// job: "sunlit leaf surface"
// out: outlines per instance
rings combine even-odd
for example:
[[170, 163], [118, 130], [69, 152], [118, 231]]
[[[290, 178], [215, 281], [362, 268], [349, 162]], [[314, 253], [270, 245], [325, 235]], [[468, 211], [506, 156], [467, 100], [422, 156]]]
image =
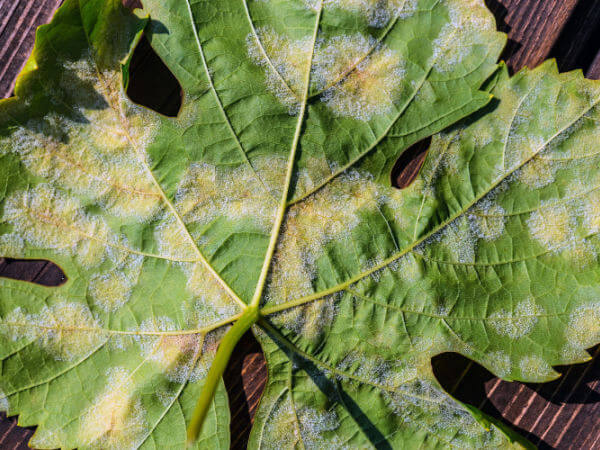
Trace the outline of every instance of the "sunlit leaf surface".
[[[191, 415], [223, 332], [255, 304], [263, 317], [253, 328], [266, 354], [270, 376], [249, 441], [250, 448], [508, 448], [515, 436], [497, 427], [476, 410], [452, 399], [434, 379], [430, 357], [448, 351], [463, 353], [505, 379], [543, 382], [557, 376], [551, 366], [589, 359], [584, 349], [600, 341], [600, 268], [598, 264], [600, 209], [598, 159], [600, 86], [576, 73], [559, 75], [552, 63], [511, 77], [496, 62], [505, 40], [481, 0], [145, 0], [145, 10], [132, 15], [115, 0], [67, 0], [50, 24], [39, 30], [34, 53], [17, 85], [16, 98], [0, 102], [0, 255], [51, 260], [64, 270], [68, 282], [58, 287], [45, 287], [7, 279], [0, 280], [0, 405], [24, 425], [38, 425], [30, 445], [41, 448], [183, 448]], [[178, 117], [167, 117], [134, 104], [124, 95], [129, 57], [144, 28], [155, 50], [182, 85], [184, 100]], [[390, 186], [390, 173], [399, 155], [412, 144], [445, 129], [434, 137], [419, 176], [402, 191]], [[229, 415], [225, 390], [220, 383], [196, 447], [229, 448]]]

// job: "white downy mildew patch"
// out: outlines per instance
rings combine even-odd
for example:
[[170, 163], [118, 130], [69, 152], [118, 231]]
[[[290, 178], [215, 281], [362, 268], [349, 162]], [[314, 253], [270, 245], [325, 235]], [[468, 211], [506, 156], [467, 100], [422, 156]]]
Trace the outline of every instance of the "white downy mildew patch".
[[194, 261], [198, 260], [197, 250], [194, 245], [184, 227], [177, 221], [175, 217], [170, 216], [166, 216], [155, 229], [154, 236], [158, 245], [159, 253], [174, 260], [183, 261]]
[[502, 378], [506, 377], [511, 373], [512, 369], [512, 364], [510, 356], [506, 353], [502, 351], [495, 351], [487, 353], [487, 358], [494, 374]]
[[538, 321], [538, 316], [544, 313], [544, 309], [536, 303], [533, 298], [529, 298], [517, 304], [514, 310], [510, 310], [502, 309], [494, 313], [489, 316], [489, 323], [498, 334], [515, 339], [522, 337], [530, 333]]
[[361, 174], [353, 169], [341, 175], [310, 197], [291, 207], [286, 217], [283, 233], [279, 242], [266, 294], [269, 303], [273, 302], [277, 303], [312, 293], [312, 284], [315, 275], [314, 270], [315, 261], [322, 255], [325, 245], [333, 240], [340, 242], [348, 238], [361, 219], [360, 213], [376, 213], [379, 203], [385, 201], [387, 190], [373, 181], [370, 176]]
[[435, 68], [440, 72], [445, 73], [453, 71], [473, 51], [473, 47], [481, 44], [482, 33], [490, 33], [496, 30], [495, 22], [482, 0], [451, 0], [443, 2], [448, 7], [450, 21], [444, 26], [433, 44], [434, 51], [432, 56]]
[[521, 371], [522, 376], [527, 378], [528, 381], [545, 381], [554, 375], [554, 371], [550, 365], [540, 357], [536, 355], [530, 355], [522, 358], [519, 363], [519, 367]]
[[142, 406], [141, 401], [135, 391], [135, 387], [130, 374], [123, 368], [112, 368], [107, 374], [108, 380], [105, 390], [96, 397], [83, 416], [80, 423], [79, 438], [89, 448], [107, 449], [105, 448], [131, 449], [136, 448], [148, 427], [145, 417], [146, 413]]
[[256, 30], [256, 35], [252, 33], [248, 34], [246, 41], [248, 54], [252, 61], [265, 69], [266, 83], [267, 89], [272, 93], [285, 105], [289, 108], [290, 114], [294, 115], [298, 113], [300, 105], [300, 100], [305, 87], [305, 79], [312, 50], [312, 40], [309, 36], [298, 40], [293, 40], [286, 36], [279, 34], [271, 28], [265, 27]]
[[555, 201], [542, 202], [541, 207], [532, 213], [527, 221], [528, 228], [532, 236], [548, 250], [555, 250], [562, 246], [572, 238], [574, 234], [574, 223], [573, 216], [568, 207]]
[[449, 396], [429, 381], [421, 380], [416, 380], [405, 384], [393, 392], [384, 392], [384, 396], [388, 402], [390, 408], [393, 412], [405, 425], [413, 427], [417, 426], [428, 431], [433, 439], [439, 437], [441, 446], [448, 446], [448, 442], [452, 447], [463, 448], [472, 448], [475, 436], [487, 448], [502, 442], [496, 430], [483, 431], [479, 423], [464, 409]]
[[348, 373], [352, 376], [392, 389], [398, 388], [399, 386], [417, 378], [418, 374], [416, 364], [408, 364], [403, 360], [389, 361], [377, 356], [366, 356], [354, 351], [344, 357], [344, 358], [336, 367], [339, 371]]
[[592, 302], [578, 307], [570, 313], [568, 326], [565, 331], [565, 337], [569, 346], [578, 349], [583, 349], [588, 348], [597, 343], [600, 337], [600, 302]]
[[3, 257], [16, 258], [23, 257], [25, 250], [25, 244], [22, 238], [16, 233], [9, 233], [0, 235], [0, 253]]
[[119, 71], [98, 72], [90, 55], [76, 62], [65, 62], [66, 69], [61, 82], [62, 91], [50, 93], [61, 107], [65, 107], [64, 95], [80, 106], [74, 107], [71, 115], [50, 113], [41, 118], [30, 119], [24, 127], [17, 128], [10, 136], [10, 140], [5, 143], [0, 140], [0, 152], [3, 147], [18, 155], [27, 169], [35, 175], [45, 178], [54, 187], [72, 192], [77, 195], [93, 201], [105, 210], [107, 214], [135, 222], [144, 222], [152, 218], [162, 207], [162, 199], [148, 172], [145, 148], [152, 139], [157, 127], [157, 114], [129, 102], [121, 87], [121, 75]]
[[506, 217], [506, 212], [501, 206], [489, 200], [484, 199], [468, 212], [468, 217], [472, 232], [479, 238], [484, 240], [491, 241], [498, 239], [504, 232]]
[[61, 301], [45, 307], [39, 312], [34, 314], [26, 314], [21, 308], [17, 308], [5, 316], [0, 323], [0, 330], [5, 337], [14, 341], [25, 339], [33, 341], [57, 360], [64, 361], [73, 361], [92, 351], [100, 344], [107, 339], [108, 335], [93, 316], [90, 310], [85, 304]]
[[[437, 259], [437, 251], [442, 250], [447, 254], [448, 262], [453, 262], [466, 265], [475, 263], [475, 253], [477, 246], [477, 238], [472, 231], [470, 222], [467, 216], [463, 215], [456, 219], [444, 228], [417, 246], [414, 251], [419, 254], [424, 255], [433, 255], [433, 259]], [[433, 252], [429, 249], [438, 249]]]
[[0, 390], [0, 411], [4, 412], [8, 412], [10, 408], [10, 404], [8, 398], [2, 390]]
[[325, 435], [325, 433], [332, 432], [338, 429], [341, 424], [337, 414], [334, 410], [318, 410], [313, 408], [305, 407], [297, 411], [301, 431], [302, 441], [307, 449], [336, 448], [343, 449], [347, 447], [339, 436]]
[[28, 190], [12, 192], [6, 200], [0, 221], [12, 226], [19, 234], [26, 245], [38, 249], [50, 249], [74, 257], [83, 267], [90, 268], [96, 267], [107, 258], [120, 260], [128, 251], [128, 244], [124, 237], [116, 234], [111, 230], [101, 217], [86, 213], [77, 199], [46, 184], [40, 184]]
[[582, 209], [583, 223], [586, 228], [586, 231], [590, 234], [600, 233], [600, 189], [596, 189], [585, 196], [584, 203]]
[[376, 28], [380, 28], [386, 26], [396, 17], [404, 19], [414, 15], [418, 8], [418, 0], [324, 0], [324, 8], [338, 8], [362, 15], [367, 20], [369, 25]]
[[134, 280], [121, 271], [110, 271], [112, 272], [99, 275], [92, 278], [89, 285], [90, 293], [95, 303], [107, 312], [113, 312], [117, 310], [127, 302], [130, 298], [132, 289], [135, 284]]
[[194, 224], [205, 225], [219, 218], [225, 218], [234, 222], [245, 220], [253, 222], [258, 228], [266, 232], [270, 230], [274, 220], [277, 203], [257, 177], [260, 176], [264, 183], [269, 183], [277, 189], [282, 186], [285, 173], [285, 160], [275, 157], [264, 157], [254, 161], [256, 173], [246, 165], [241, 165], [233, 169], [220, 167], [203, 163], [195, 163], [190, 166], [178, 187], [175, 197], [175, 207], [186, 224]]
[[548, 159], [538, 155], [520, 169], [516, 174], [518, 180], [533, 189], [539, 189], [552, 183], [555, 179], [555, 173], [558, 166]]
[[316, 50], [312, 72], [316, 89], [322, 89], [327, 86], [320, 99], [339, 117], [349, 117], [366, 122], [376, 116], [391, 113], [405, 83], [405, 69], [400, 55], [383, 44], [376, 44], [373, 38], [367, 38], [360, 34], [346, 36], [337, 36], [324, 42], [320, 42]]
[[[171, 382], [184, 383], [188, 380], [194, 367], [203, 343], [202, 335], [196, 334], [162, 335], [160, 336], [147, 334], [139, 336], [140, 343], [145, 357], [157, 364], [159, 368]], [[176, 331], [177, 329], [174, 322], [168, 317], [160, 317], [152, 319], [147, 319], [140, 326], [140, 331], [145, 332], [163, 332]]]
[[299, 432], [299, 426], [298, 421], [291, 397], [294, 393], [288, 392], [285, 396], [279, 397], [275, 403], [271, 406], [270, 412], [265, 422], [264, 431], [262, 434], [263, 440], [262, 444], [266, 450], [276, 450], [284, 448], [295, 448], [298, 442], [302, 442]]
[[215, 279], [215, 278], [202, 263], [184, 263], [179, 265], [183, 271], [187, 278], [186, 289], [193, 297], [190, 301], [182, 305], [182, 309], [188, 328], [198, 329], [204, 327], [233, 316], [240, 312], [239, 306]]

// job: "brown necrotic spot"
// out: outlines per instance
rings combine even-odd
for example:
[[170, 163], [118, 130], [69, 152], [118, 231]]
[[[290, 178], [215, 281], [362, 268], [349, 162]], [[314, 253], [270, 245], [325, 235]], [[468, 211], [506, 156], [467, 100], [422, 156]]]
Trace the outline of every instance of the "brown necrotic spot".
[[55, 264], [49, 261], [41, 260], [25, 260], [5, 258], [0, 258], [0, 277], [8, 278], [18, 280], [31, 282], [45, 286], [59, 286], [65, 283], [67, 278], [62, 270]]
[[127, 94], [132, 101], [169, 117], [177, 116], [182, 105], [183, 93], [181, 86], [173, 74], [153, 49], [146, 37], [142, 36], [141, 40], [134, 51], [129, 68], [129, 82], [127, 88]]
[[430, 137], [418, 142], [410, 147], [400, 155], [393, 168], [391, 174], [391, 185], [397, 188], [403, 189], [411, 185], [419, 173], [431, 144], [431, 137]]

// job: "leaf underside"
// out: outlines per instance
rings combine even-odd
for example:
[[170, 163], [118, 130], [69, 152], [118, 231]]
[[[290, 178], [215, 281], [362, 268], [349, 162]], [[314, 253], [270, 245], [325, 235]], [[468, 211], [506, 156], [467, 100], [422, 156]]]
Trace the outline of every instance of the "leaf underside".
[[[503, 448], [529, 445], [476, 410], [453, 399], [436, 381], [429, 360], [447, 350], [468, 356], [504, 379], [537, 382], [557, 377], [551, 366], [588, 360], [585, 349], [600, 341], [600, 251], [599, 85], [577, 73], [559, 74], [553, 62], [509, 77], [506, 67], [495, 64], [505, 41], [481, 0], [145, 0], [145, 10], [131, 14], [116, 0], [67, 0], [49, 25], [39, 28], [33, 55], [17, 82], [16, 97], [0, 102], [0, 254], [6, 257], [51, 260], [62, 268], [69, 280], [59, 287], [45, 287], [8, 279], [0, 279], [0, 406], [25, 426], [38, 425], [30, 444], [38, 448], [183, 448], [195, 404], [223, 333], [253, 304], [259, 305], [262, 318], [253, 329], [265, 352], [270, 374], [250, 437], [249, 448]], [[182, 87], [185, 97], [178, 117], [165, 117], [134, 104], [124, 94], [129, 58], [143, 31]], [[220, 383], [196, 448], [229, 448], [226, 392]], [[403, 191], [390, 186], [390, 173], [403, 150], [433, 134], [432, 142], [418, 177]]]

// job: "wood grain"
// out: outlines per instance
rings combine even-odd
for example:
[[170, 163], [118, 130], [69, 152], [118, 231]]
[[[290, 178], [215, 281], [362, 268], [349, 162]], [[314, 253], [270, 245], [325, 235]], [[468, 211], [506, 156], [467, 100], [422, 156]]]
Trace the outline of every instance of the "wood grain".
[[[444, 386], [459, 399], [482, 408], [485, 412], [501, 420], [529, 438], [541, 448], [577, 449], [600, 449], [600, 346], [594, 350], [595, 358], [586, 364], [557, 369], [564, 375], [556, 382], [539, 385], [503, 382], [478, 365], [459, 355], [447, 354], [436, 357], [432, 362], [436, 374]], [[589, 78], [600, 78], [600, 0], [484, 0], [497, 17], [498, 27], [509, 34], [509, 42], [503, 55], [512, 71], [516, 71], [525, 66], [534, 67], [548, 57], [556, 58], [561, 70], [582, 69]], [[253, 417], [266, 381], [267, 371], [260, 347], [249, 332], [238, 344], [224, 378], [230, 400], [232, 449], [245, 449]], [[32, 46], [35, 26], [49, 21], [60, 0], [0, 0], [0, 95], [6, 97], [11, 93], [15, 77], [26, 60]], [[57, 285], [64, 281], [63, 275], [55, 265], [40, 261], [26, 262], [0, 259], [0, 275], [50, 285]], [[33, 430], [17, 427], [15, 418], [3, 418], [0, 422], [0, 449], [25, 449]], [[136, 57], [132, 75], [142, 103], [144, 91], [153, 90], [150, 79], [144, 87], [143, 74], [148, 67], [156, 68], [157, 62], [149, 48], [142, 47]], [[172, 83], [148, 105], [164, 112], [174, 113], [181, 100], [179, 86]], [[398, 184], [409, 183], [419, 169], [425, 151], [422, 146], [415, 149], [413, 158], [406, 158], [397, 165]], [[130, 5], [139, 6], [138, 0], [126, 0]]]

